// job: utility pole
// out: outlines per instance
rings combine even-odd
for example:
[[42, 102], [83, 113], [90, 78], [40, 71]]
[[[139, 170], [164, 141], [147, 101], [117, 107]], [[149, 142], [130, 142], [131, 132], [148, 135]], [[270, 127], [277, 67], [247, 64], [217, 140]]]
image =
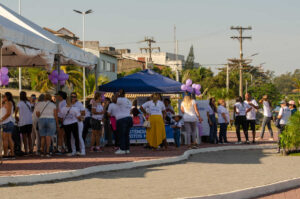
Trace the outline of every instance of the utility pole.
[[239, 71], [240, 82], [239, 85], [239, 95], [242, 96], [243, 94], [243, 72], [242, 74], [243, 66], [242, 64], [243, 60], [243, 40], [246, 39], [252, 39], [252, 37], [250, 36], [243, 36], [243, 31], [248, 30], [252, 30], [252, 28], [251, 26], [247, 27], [243, 27], [239, 26], [235, 27], [233, 26], [232, 25], [231, 30], [237, 30], [239, 32], [239, 36], [232, 36], [231, 39], [238, 39], [240, 44], [240, 50]]
[[152, 47], [152, 43], [156, 43], [156, 42], [153, 37], [149, 38], [151, 37], [144, 37], [146, 38], [142, 41], [140, 42], [146, 42], [148, 45], [148, 47], [142, 48], [140, 48], [141, 54], [144, 49], [146, 53], [149, 52], [149, 58], [148, 62], [146, 66], [147, 68], [149, 67], [150, 69], [153, 65], [152, 60], [152, 51], [156, 49], [160, 52], [160, 47]]
[[[21, 67], [18, 68], [19, 72], [19, 94], [21, 92], [22, 88], [22, 72]], [[21, 0], [19, 0], [19, 14], [21, 17]]]

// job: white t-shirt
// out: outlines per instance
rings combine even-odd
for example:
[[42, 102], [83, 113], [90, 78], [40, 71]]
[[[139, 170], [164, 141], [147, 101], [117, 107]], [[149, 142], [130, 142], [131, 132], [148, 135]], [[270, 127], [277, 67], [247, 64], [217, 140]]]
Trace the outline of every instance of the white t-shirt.
[[148, 110], [150, 115], [161, 115], [162, 117], [162, 111], [166, 110], [165, 109], [165, 106], [163, 102], [159, 100], [158, 100], [156, 104], [155, 104], [152, 99], [151, 101], [149, 101], [143, 104], [142, 106], [146, 111], [146, 109]]
[[18, 126], [21, 126], [28, 125], [32, 124], [32, 111], [31, 113], [32, 109], [31, 104], [29, 101], [23, 102], [25, 101], [20, 101], [17, 105], [17, 106], [19, 110], [19, 121]]
[[[36, 111], [39, 111], [41, 113], [40, 118], [54, 118], [54, 110], [56, 110], [56, 105], [53, 103], [49, 101], [43, 101], [45, 102], [41, 102], [36, 105]], [[44, 108], [44, 112], [43, 110]]]
[[81, 116], [80, 115], [80, 113], [78, 109], [74, 107], [63, 107], [61, 111], [61, 115], [63, 120], [63, 124], [65, 125], [69, 125], [75, 123], [79, 122], [78, 121], [77, 117]]
[[[97, 110], [95, 111], [97, 112], [102, 112], [103, 111], [103, 107], [102, 107], [101, 103], [93, 103], [93, 104], [92, 108]], [[103, 116], [103, 114], [92, 114], [92, 118], [98, 120], [102, 120]]]
[[118, 105], [114, 103], [110, 103], [109, 108], [108, 106], [108, 111], [107, 111], [109, 114], [117, 119], [118, 115], [119, 109]]
[[210, 115], [214, 115], [215, 113], [211, 107], [212, 106], [208, 105], [207, 110], [207, 111], [209, 114]]
[[80, 101], [76, 101], [76, 103], [71, 106], [75, 107], [79, 109], [78, 110], [81, 112], [86, 110], [85, 109], [83, 105]]
[[283, 124], [285, 124], [283, 125], [287, 124], [289, 117], [290, 119], [291, 114], [291, 110], [287, 107], [282, 108], [282, 106], [279, 111], [279, 114], [277, 114], [281, 116], [280, 122], [278, 123]]
[[236, 112], [237, 110], [236, 116], [246, 116], [246, 111], [250, 108], [252, 107], [246, 103], [237, 102], [234, 106], [236, 107]]
[[224, 106], [220, 105], [219, 105], [217, 109], [218, 115], [218, 122], [221, 123], [226, 123], [222, 115], [222, 113], [224, 113], [226, 117], [228, 124], [230, 120], [229, 112], [228, 111]]
[[130, 113], [132, 105], [131, 101], [124, 97], [119, 97], [117, 100], [117, 104], [119, 108], [119, 110], [116, 118], [117, 120], [122, 119], [127, 117], [131, 117]]
[[[166, 111], [167, 117], [168, 115], [171, 119], [173, 117], [173, 113], [172, 112], [170, 112], [175, 110], [173, 108], [170, 103], [167, 108], [166, 106], [165, 109], [166, 107]], [[168, 111], [167, 109], [170, 109], [171, 111]]]
[[[256, 109], [250, 105], [249, 104], [247, 100], [245, 100], [244, 103], [249, 105], [249, 106], [253, 108], [246, 114], [247, 121], [248, 120], [256, 120]], [[258, 104], [255, 99], [253, 99], [249, 102], [251, 103], [255, 106], [258, 106]]]
[[182, 106], [184, 110], [183, 119], [184, 122], [194, 122], [198, 121], [198, 120], [195, 109], [194, 110], [194, 105], [196, 104], [195, 100], [192, 100], [190, 108], [187, 107], [183, 101], [181, 104], [181, 108]]
[[269, 102], [265, 101], [263, 101], [263, 105], [264, 115], [266, 117], [272, 117], [271, 108], [269, 104]]
[[61, 118], [62, 118], [61, 114], [61, 110], [65, 107], [66, 107], [67, 103], [66, 104], [66, 100], [63, 100], [59, 102], [58, 107], [59, 111], [58, 109], [58, 117]]

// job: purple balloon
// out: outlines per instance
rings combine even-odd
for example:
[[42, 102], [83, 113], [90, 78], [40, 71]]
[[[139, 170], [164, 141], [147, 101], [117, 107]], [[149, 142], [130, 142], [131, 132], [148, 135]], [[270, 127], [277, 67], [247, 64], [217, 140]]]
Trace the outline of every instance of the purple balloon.
[[192, 84], [192, 88], [196, 88], [194, 87], [198, 84]]
[[201, 95], [201, 91], [197, 90], [196, 90], [195, 94], [198, 96]]
[[65, 81], [69, 79], [69, 75], [68, 74], [64, 74], [64, 79]]
[[1, 81], [1, 85], [8, 85], [9, 81], [9, 79], [8, 75], [4, 75], [2, 74], [0, 79]]
[[51, 71], [53, 72], [51, 73], [53, 77], [58, 77], [58, 71], [57, 70], [53, 70], [55, 71]]
[[201, 89], [201, 85], [200, 84], [196, 84], [195, 88], [196, 90], [200, 90]]
[[65, 79], [65, 74], [64, 73], [60, 73], [57, 79], [60, 81], [64, 81]]
[[58, 79], [56, 78], [54, 78], [51, 80], [52, 84], [57, 84], [58, 83]]
[[191, 79], [187, 79], [186, 81], [186, 85], [189, 86], [193, 85], [192, 84], [192, 80]]
[[191, 87], [187, 87], [187, 91], [191, 93], [193, 93], [193, 88]]
[[184, 84], [182, 85], [181, 86], [181, 90], [186, 91], [187, 90], [187, 86]]
[[7, 75], [8, 73], [8, 68], [4, 67], [3, 67], [0, 69], [0, 73], [4, 75]]

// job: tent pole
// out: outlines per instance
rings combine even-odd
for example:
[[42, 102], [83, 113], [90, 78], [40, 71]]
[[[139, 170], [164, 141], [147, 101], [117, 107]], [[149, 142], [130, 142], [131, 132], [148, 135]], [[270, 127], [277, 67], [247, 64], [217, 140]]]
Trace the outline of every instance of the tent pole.
[[[56, 64], [56, 69], [58, 72], [58, 77], [60, 74], [60, 55], [56, 54], [55, 56]], [[60, 81], [58, 81], [56, 89], [56, 92], [60, 91]]]
[[95, 64], [95, 80], [96, 92], [98, 89], [98, 66], [99, 65]]

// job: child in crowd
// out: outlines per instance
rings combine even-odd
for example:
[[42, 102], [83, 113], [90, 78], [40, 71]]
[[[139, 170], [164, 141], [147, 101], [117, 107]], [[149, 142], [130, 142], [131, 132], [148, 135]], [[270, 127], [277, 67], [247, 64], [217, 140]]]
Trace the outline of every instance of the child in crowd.
[[176, 147], [179, 148], [180, 146], [181, 130], [180, 130], [182, 126], [182, 120], [181, 122], [182, 116], [178, 115], [174, 115], [176, 116], [173, 116], [172, 124], [171, 126], [173, 129], [174, 139]]

